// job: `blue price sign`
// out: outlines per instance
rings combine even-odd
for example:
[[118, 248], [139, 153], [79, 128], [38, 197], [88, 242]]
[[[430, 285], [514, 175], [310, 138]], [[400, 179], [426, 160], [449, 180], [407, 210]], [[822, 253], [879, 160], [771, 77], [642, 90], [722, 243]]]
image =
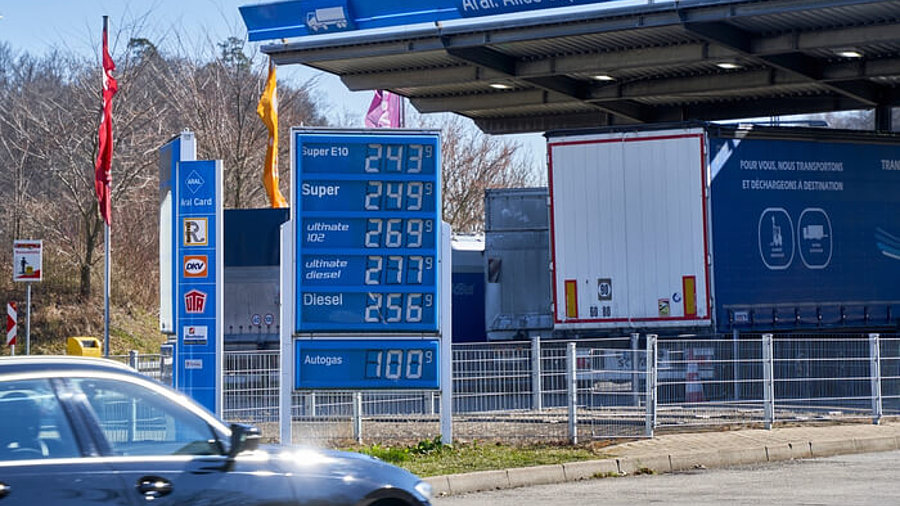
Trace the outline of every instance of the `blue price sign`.
[[359, 131], [300, 130], [294, 133], [294, 168], [295, 235], [297, 248], [295, 332], [437, 332], [439, 328], [439, 278], [437, 274], [440, 246], [440, 147], [438, 134], [433, 132], [385, 131], [374, 133]]
[[335, 388], [346, 389], [437, 389], [439, 382], [439, 342], [435, 340], [295, 340], [296, 369], [295, 374], [295, 389]]

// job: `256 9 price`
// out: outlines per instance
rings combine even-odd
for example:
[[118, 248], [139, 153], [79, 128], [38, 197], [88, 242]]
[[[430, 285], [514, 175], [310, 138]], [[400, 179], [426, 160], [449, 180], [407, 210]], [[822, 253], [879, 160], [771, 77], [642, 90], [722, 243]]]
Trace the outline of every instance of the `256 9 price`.
[[367, 294], [364, 321], [370, 323], [415, 323], [422, 322], [424, 310], [434, 305], [434, 294], [412, 293], [375, 293], [371, 292]]

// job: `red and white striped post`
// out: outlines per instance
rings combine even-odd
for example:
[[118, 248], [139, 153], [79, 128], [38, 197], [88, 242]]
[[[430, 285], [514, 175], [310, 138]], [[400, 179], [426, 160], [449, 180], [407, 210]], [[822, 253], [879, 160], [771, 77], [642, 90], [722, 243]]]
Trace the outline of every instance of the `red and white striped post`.
[[6, 344], [11, 347], [11, 355], [15, 356], [15, 347], [17, 331], [17, 310], [15, 302], [9, 302], [7, 306], [6, 339]]

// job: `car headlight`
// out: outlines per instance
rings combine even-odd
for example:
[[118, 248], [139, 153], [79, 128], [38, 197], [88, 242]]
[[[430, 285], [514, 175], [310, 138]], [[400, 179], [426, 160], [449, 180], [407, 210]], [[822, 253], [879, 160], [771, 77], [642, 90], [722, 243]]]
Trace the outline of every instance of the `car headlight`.
[[420, 481], [415, 485], [414, 489], [429, 501], [433, 500], [432, 499], [433, 490], [432, 486], [428, 483], [424, 481]]

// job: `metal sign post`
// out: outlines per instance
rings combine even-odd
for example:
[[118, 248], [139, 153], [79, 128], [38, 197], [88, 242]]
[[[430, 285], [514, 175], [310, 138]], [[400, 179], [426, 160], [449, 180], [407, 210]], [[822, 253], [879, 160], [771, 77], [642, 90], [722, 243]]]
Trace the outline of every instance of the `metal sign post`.
[[31, 287], [32, 283], [28, 282], [26, 290], [26, 349], [25, 354], [30, 356], [30, 326], [31, 304]]

